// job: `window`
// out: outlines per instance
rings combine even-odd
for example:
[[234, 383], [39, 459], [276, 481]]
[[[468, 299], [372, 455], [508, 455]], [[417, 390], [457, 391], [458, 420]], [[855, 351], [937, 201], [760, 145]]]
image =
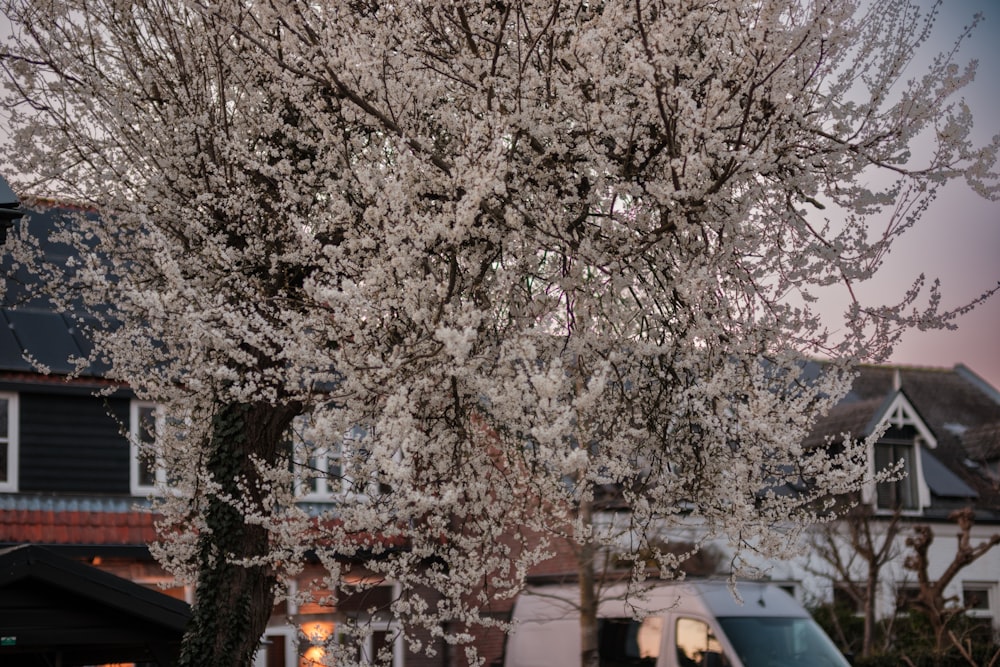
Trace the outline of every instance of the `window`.
[[910, 610], [919, 598], [920, 590], [917, 585], [904, 584], [897, 586], [896, 592], [896, 609], [897, 613], [909, 613]]
[[609, 618], [600, 620], [598, 630], [599, 663], [601, 667], [622, 667], [634, 665], [654, 665], [659, 657], [662, 634], [662, 618], [655, 616], [649, 616], [641, 622], [631, 618]]
[[317, 447], [310, 443], [306, 443], [299, 449], [295, 460], [296, 476], [298, 487], [296, 495], [300, 498], [308, 500], [330, 500], [345, 494], [349, 487], [343, 473], [343, 443], [335, 443], [327, 446]]
[[285, 626], [281, 627], [269, 627], [262, 638], [261, 644], [255, 656], [253, 667], [297, 667], [299, 663], [297, 656], [297, 629], [293, 626]]
[[18, 461], [19, 447], [18, 437], [19, 433], [18, 420], [19, 413], [18, 406], [18, 398], [16, 394], [0, 393], [0, 491], [18, 491], [18, 475], [19, 465]]
[[[812, 618], [804, 617], [743, 616], [739, 617], [720, 617], [718, 621], [733, 649], [743, 664], [752, 667], [760, 665], [766, 666], [819, 665], [830, 667], [848, 666], [845, 659], [832, 641]], [[729, 664], [715, 662], [707, 664]]]
[[[328, 648], [331, 643], [338, 645], [348, 652], [348, 657], [351, 664], [400, 666], [404, 664], [402, 633], [390, 622], [364, 618], [347, 617], [337, 621], [323, 620], [308, 620], [300, 626], [301, 640], [299, 645], [300, 655], [299, 667], [316, 667], [330, 663], [331, 658]], [[265, 663], [265, 667], [283, 667], [280, 662]], [[363, 625], [368, 626], [361, 631], [352, 631], [352, 627]], [[387, 664], [382, 658], [388, 658]]]
[[900, 465], [900, 478], [882, 482], [876, 486], [878, 508], [894, 510], [898, 509], [907, 510], [919, 509], [919, 500], [917, 491], [916, 448], [914, 441], [891, 440], [887, 439], [878, 442], [875, 446], [875, 467], [877, 472]]
[[889, 469], [900, 478], [884, 482], [867, 484], [863, 493], [864, 503], [873, 505], [878, 513], [897, 512], [915, 514], [932, 502], [930, 490], [924, 477], [922, 451], [936, 449], [937, 440], [917, 413], [903, 392], [897, 389], [889, 404], [878, 418], [877, 425], [888, 427], [879, 441], [874, 444], [869, 452], [870, 470], [873, 475]]
[[973, 641], [987, 643], [991, 642], [994, 636], [993, 618], [994, 619], [993, 609], [996, 584], [988, 582], [964, 582], [962, 589], [962, 603], [969, 620], [966, 637]]
[[132, 495], [148, 495], [157, 492], [157, 484], [165, 483], [165, 469], [156, 453], [155, 441], [162, 419], [162, 412], [156, 404], [147, 402], [133, 401], [130, 406], [130, 487]]
[[675, 642], [677, 659], [677, 663], [682, 667], [729, 667], [730, 662], [723, 652], [721, 644], [708, 624], [700, 620], [689, 618], [679, 618], [676, 624]]
[[863, 615], [864, 611], [862, 601], [854, 591], [864, 591], [864, 583], [850, 584], [839, 582], [834, 584], [833, 589], [833, 604], [835, 608], [842, 610], [847, 611], [856, 615]]
[[963, 584], [962, 599], [963, 605], [968, 615], [980, 618], [992, 618], [991, 592], [995, 585], [987, 583], [967, 583]]
[[302, 500], [311, 501], [328, 501], [348, 499], [363, 499], [378, 492], [380, 488], [371, 475], [359, 469], [367, 459], [367, 452], [362, 445], [366, 430], [359, 427], [352, 428], [340, 441], [327, 444], [317, 442], [317, 438], [310, 433], [308, 417], [298, 417], [293, 423], [293, 464], [296, 481], [296, 496]]

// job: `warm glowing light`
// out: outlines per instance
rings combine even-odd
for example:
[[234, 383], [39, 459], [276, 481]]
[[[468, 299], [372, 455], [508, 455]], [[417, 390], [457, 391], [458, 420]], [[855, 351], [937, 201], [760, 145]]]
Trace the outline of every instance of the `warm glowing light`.
[[302, 624], [301, 629], [302, 633], [313, 643], [319, 643], [323, 642], [333, 634], [334, 628], [334, 623], [330, 622], [315, 621]]
[[302, 655], [300, 663], [300, 667], [315, 667], [323, 664], [323, 659], [326, 654], [324, 647], [314, 646], [306, 650]]
[[326, 656], [326, 650], [322, 645], [332, 637], [334, 633], [335, 623], [326, 621], [311, 621], [301, 625], [300, 630], [310, 643], [319, 645], [311, 646], [302, 653], [299, 667], [316, 667], [323, 664], [323, 660]]

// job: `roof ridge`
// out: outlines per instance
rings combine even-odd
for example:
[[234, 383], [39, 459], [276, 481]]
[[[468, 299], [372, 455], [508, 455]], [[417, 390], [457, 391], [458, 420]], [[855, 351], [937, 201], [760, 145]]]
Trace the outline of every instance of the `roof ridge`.
[[872, 369], [890, 371], [896, 370], [903, 371], [910, 371], [931, 372], [944, 374], [956, 372], [957, 367], [934, 366], [909, 363], [859, 363], [856, 367], [860, 369]]
[[955, 373], [992, 399], [995, 403], [1000, 404], [1000, 391], [994, 387], [964, 364], [959, 362], [954, 368]]

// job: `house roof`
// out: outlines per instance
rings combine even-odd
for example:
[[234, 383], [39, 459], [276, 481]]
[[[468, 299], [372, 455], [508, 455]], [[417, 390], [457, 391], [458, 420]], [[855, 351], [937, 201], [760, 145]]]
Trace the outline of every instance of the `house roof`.
[[[76, 305], [72, 314], [57, 309], [51, 301], [32, 287], [38, 280], [27, 267], [16, 265], [8, 252], [0, 256], [0, 269], [3, 273], [5, 285], [0, 303], [0, 372], [30, 372], [36, 370], [35, 361], [47, 368], [52, 374], [65, 375], [76, 370], [70, 359], [87, 357], [93, 346], [83, 334], [80, 325], [74, 318], [89, 319], [81, 303]], [[96, 213], [70, 207], [45, 206], [31, 211], [21, 223], [38, 242], [46, 260], [64, 265], [72, 253], [69, 247], [50, 239], [50, 235], [60, 221], [71, 215], [96, 215]], [[95, 377], [103, 376], [108, 368], [98, 364], [85, 369], [81, 375]]]
[[840, 403], [818, 422], [809, 439], [811, 444], [820, 444], [828, 434], [838, 438], [843, 432], [855, 437], [867, 435], [890, 399], [898, 392], [903, 393], [935, 438], [936, 446], [932, 451], [922, 450], [924, 476], [932, 494], [932, 508], [949, 509], [957, 502], [975, 498], [977, 509], [1000, 520], [1000, 486], [979, 463], [1000, 457], [1000, 393], [963, 365], [951, 369], [896, 366], [862, 366], [850, 391]]
[[927, 450], [927, 448], [921, 448], [920, 453], [922, 469], [925, 481], [933, 495], [943, 498], [953, 498], [975, 500], [979, 498], [979, 494], [971, 486], [967, 484]]
[[31, 543], [50, 545], [86, 545], [143, 547], [156, 539], [155, 516], [146, 508], [136, 507], [136, 498], [99, 498], [45, 497], [29, 494], [2, 494], [0, 498], [0, 545]]
[[18, 198], [2, 175], [0, 175], [0, 205], [5, 207], [9, 206], [13, 207], [19, 204]]
[[1000, 459], [1000, 420], [966, 428], [958, 434], [970, 459], [975, 462], [982, 462]]
[[3, 639], [0, 643], [0, 662], [6, 666], [57, 664], [65, 666], [121, 662], [153, 662], [163, 665], [171, 664], [176, 657], [182, 635], [190, 615], [187, 603], [35, 545], [25, 545], [0, 551], [0, 625], [3, 629]]

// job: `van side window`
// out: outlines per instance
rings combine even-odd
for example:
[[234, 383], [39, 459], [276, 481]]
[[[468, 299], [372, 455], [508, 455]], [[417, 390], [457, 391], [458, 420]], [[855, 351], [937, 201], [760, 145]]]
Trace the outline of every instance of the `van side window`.
[[607, 618], [599, 620], [598, 633], [599, 663], [601, 667], [651, 666], [655, 664], [660, 652], [662, 633], [662, 618], [651, 615], [641, 622], [631, 618]]
[[676, 625], [675, 641], [678, 663], [679, 667], [730, 667], [731, 663], [723, 653], [721, 645], [708, 624], [700, 620], [688, 618], [679, 618]]

